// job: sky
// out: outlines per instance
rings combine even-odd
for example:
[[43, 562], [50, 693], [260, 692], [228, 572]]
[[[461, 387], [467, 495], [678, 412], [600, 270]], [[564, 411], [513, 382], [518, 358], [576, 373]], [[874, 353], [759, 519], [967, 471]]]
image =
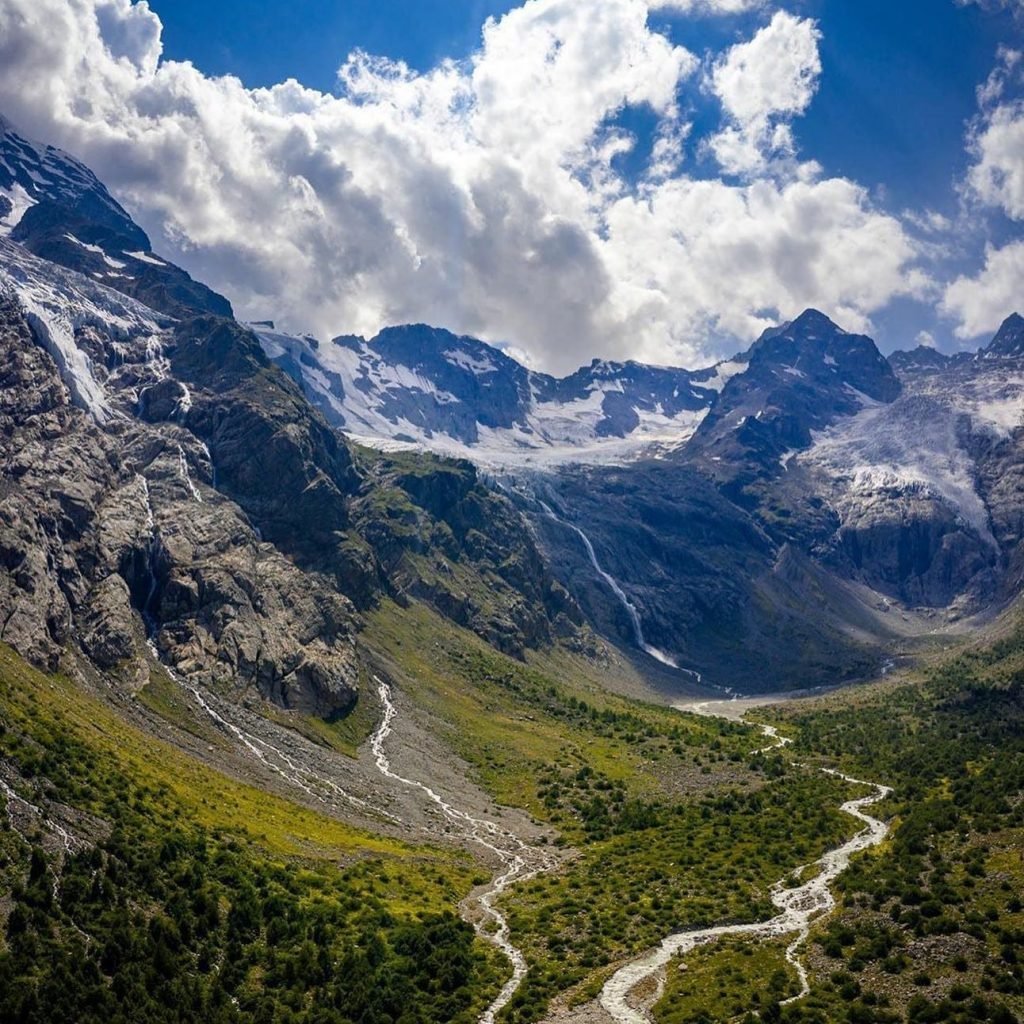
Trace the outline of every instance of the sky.
[[510, 346], [536, 367], [564, 373], [596, 356], [698, 367], [747, 346], [760, 331], [815, 305], [848, 329], [873, 334], [885, 352], [924, 343], [950, 351], [982, 344], [1024, 302], [1024, 0], [445, 0], [0, 0], [0, 108], [26, 135], [62, 146], [88, 163], [151, 236], [156, 249], [232, 299], [239, 315], [325, 338], [420, 320]]

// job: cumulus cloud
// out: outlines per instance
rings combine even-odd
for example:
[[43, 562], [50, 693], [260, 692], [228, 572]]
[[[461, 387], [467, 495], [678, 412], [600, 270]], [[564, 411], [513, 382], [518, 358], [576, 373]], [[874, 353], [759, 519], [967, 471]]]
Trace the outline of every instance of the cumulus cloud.
[[725, 172], [733, 174], [749, 174], [763, 170], [770, 158], [792, 158], [795, 149], [788, 120], [805, 112], [815, 93], [822, 68], [818, 48], [821, 34], [814, 21], [779, 11], [751, 40], [731, 47], [715, 64], [710, 77], [710, 86], [732, 123], [710, 140], [710, 147]]
[[[623, 317], [639, 324], [646, 319], [671, 325], [677, 349], [685, 349], [686, 339], [715, 333], [748, 339], [779, 320], [779, 313], [817, 305], [852, 330], [870, 327], [867, 311], [879, 308], [897, 294], [921, 295], [927, 283], [923, 276], [906, 270], [915, 253], [897, 219], [871, 210], [864, 190], [846, 180], [781, 184], [762, 181], [740, 188], [717, 181], [669, 181], [648, 197], [624, 197], [611, 207], [605, 259], [615, 277], [631, 284], [617, 295]], [[658, 358], [657, 334], [641, 349], [646, 358]]]
[[1021, 307], [1021, 285], [1024, 280], [1024, 241], [1017, 241], [1000, 248], [988, 247], [983, 269], [976, 276], [962, 275], [947, 288], [942, 303], [943, 311], [958, 321], [957, 336], [966, 340], [993, 333], [1006, 316]]
[[[978, 91], [979, 115], [968, 131], [967, 146], [973, 160], [964, 183], [965, 197], [974, 204], [995, 210], [1015, 221], [1024, 221], [1024, 101], [1012, 95], [1020, 89], [1024, 58], [1020, 51], [1001, 47], [995, 69]], [[963, 274], [947, 286], [942, 302], [943, 313], [956, 320], [956, 334], [965, 340], [993, 332], [1006, 316], [1020, 306], [1022, 285], [1024, 281], [1024, 242], [1014, 241], [1000, 248], [990, 245], [986, 248], [984, 266], [975, 274]]]
[[[685, 90], [699, 88], [695, 56], [650, 27], [646, 0], [532, 0], [484, 26], [480, 49], [465, 61], [446, 61], [427, 73], [357, 51], [339, 69], [339, 95], [320, 93], [292, 80], [256, 90], [231, 77], [209, 77], [188, 63], [161, 60], [160, 21], [145, 3], [128, 0], [6, 0], [0, 7], [0, 108], [29, 133], [64, 146], [95, 168], [169, 256], [230, 297], [243, 317], [273, 317], [297, 331], [373, 333], [383, 324], [422, 320], [520, 346], [541, 366], [565, 371], [595, 355], [695, 363], [716, 355], [724, 333], [746, 340], [765, 324], [813, 303], [859, 327], [894, 297], [920, 291], [914, 249], [898, 220], [879, 211], [852, 181], [776, 176], [739, 185], [694, 180], [686, 174]], [[727, 54], [715, 72], [729, 126], [762, 149], [788, 148], [786, 119], [807, 108], [818, 76], [817, 31], [812, 22], [778, 14], [750, 43]], [[653, 154], [639, 185], [622, 177], [615, 158], [635, 144], [615, 120], [626, 106], [646, 106], [658, 120]], [[699, 1], [725, 11], [753, 6], [743, 0]]]
[[979, 114], [968, 134], [968, 148], [974, 159], [967, 178], [967, 187], [972, 197], [985, 205], [1000, 208], [1013, 219], [1024, 219], [1024, 99], [1014, 98], [1013, 93], [1019, 90], [1024, 69], [1024, 54], [1019, 50], [1003, 47], [999, 49], [997, 65], [986, 81], [978, 90]]
[[764, 7], [765, 0], [649, 0], [648, 7], [653, 10], [669, 10], [689, 14], [735, 15]]

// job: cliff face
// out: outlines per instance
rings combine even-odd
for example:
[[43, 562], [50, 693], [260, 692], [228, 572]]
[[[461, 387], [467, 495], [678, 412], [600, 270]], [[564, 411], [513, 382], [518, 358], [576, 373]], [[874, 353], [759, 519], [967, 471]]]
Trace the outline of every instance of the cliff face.
[[308, 403], [299, 387], [266, 357], [255, 333], [230, 318], [230, 305], [149, 251], [149, 241], [86, 168], [59, 151], [34, 147], [5, 127], [0, 146], [8, 157], [0, 187], [24, 200], [18, 212], [7, 200], [0, 246], [0, 449], [4, 467], [0, 492], [0, 638], [47, 668], [80, 655], [130, 689], [144, 684], [154, 651], [193, 685], [251, 689], [281, 706], [332, 717], [351, 708], [358, 691], [358, 608], [368, 608], [384, 595], [419, 597], [513, 655], [576, 633], [582, 617], [543, 564], [527, 525], [504, 499], [480, 485], [472, 468], [409, 455], [396, 462], [361, 454]]

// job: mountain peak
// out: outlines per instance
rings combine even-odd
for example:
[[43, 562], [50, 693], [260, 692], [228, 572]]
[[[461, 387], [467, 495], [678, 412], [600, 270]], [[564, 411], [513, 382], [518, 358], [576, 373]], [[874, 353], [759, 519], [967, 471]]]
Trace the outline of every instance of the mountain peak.
[[1014, 311], [1004, 320], [990, 344], [979, 352], [979, 357], [984, 358], [1015, 357], [1024, 356], [1024, 317]]
[[794, 320], [789, 324], [789, 329], [796, 333], [805, 334], [814, 331], [825, 331], [830, 334], [843, 334], [847, 333], [825, 314], [815, 308], [807, 308]]

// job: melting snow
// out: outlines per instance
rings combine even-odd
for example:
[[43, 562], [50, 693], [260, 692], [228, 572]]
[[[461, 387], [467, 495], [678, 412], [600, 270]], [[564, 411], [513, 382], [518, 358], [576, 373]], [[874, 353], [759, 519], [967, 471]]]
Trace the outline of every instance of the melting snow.
[[[942, 500], [950, 506], [986, 540], [995, 544], [990, 531], [987, 510], [974, 485], [974, 464], [960, 444], [957, 428], [957, 410], [923, 395], [904, 395], [889, 406], [875, 404], [815, 435], [815, 445], [800, 457], [802, 465], [816, 467], [840, 487], [839, 507], [849, 513], [873, 498], [891, 491], [915, 491]], [[927, 444], [920, 443], [923, 436], [929, 440]]]
[[[383, 363], [366, 345], [358, 351], [344, 345], [312, 345], [310, 339], [269, 329], [263, 324], [249, 323], [269, 358], [301, 363], [304, 383], [316, 401], [334, 411], [344, 424], [343, 429], [355, 442], [386, 451], [426, 450], [496, 468], [513, 466], [543, 469], [571, 463], [620, 463], [680, 445], [691, 437], [707, 410], [684, 410], [670, 417], [660, 408], [637, 410], [639, 424], [626, 438], [598, 436], [597, 427], [605, 418], [603, 405], [606, 393], [623, 391], [621, 381], [605, 381], [590, 389], [586, 396], [570, 402], [543, 402], [534, 394], [525, 414], [525, 421], [503, 429], [477, 425], [478, 442], [470, 445], [436, 429], [393, 414], [385, 404], [389, 392], [428, 395], [439, 406], [459, 405], [462, 401], [410, 367]], [[495, 364], [475, 359], [456, 349], [444, 353], [445, 358], [480, 374], [498, 369]]]
[[712, 369], [716, 372], [708, 380], [697, 382], [700, 387], [715, 391], [720, 393], [732, 377], [747, 370], [747, 363], [739, 360], [732, 360], [716, 364]]
[[152, 310], [82, 275], [36, 258], [19, 245], [0, 237], [0, 290], [13, 294], [21, 304], [39, 341], [52, 356], [75, 403], [89, 411], [99, 424], [107, 422], [113, 414], [88, 354], [78, 347], [75, 336], [76, 329], [88, 325], [97, 326], [116, 338], [136, 337], [143, 334], [155, 335], [162, 325]]

